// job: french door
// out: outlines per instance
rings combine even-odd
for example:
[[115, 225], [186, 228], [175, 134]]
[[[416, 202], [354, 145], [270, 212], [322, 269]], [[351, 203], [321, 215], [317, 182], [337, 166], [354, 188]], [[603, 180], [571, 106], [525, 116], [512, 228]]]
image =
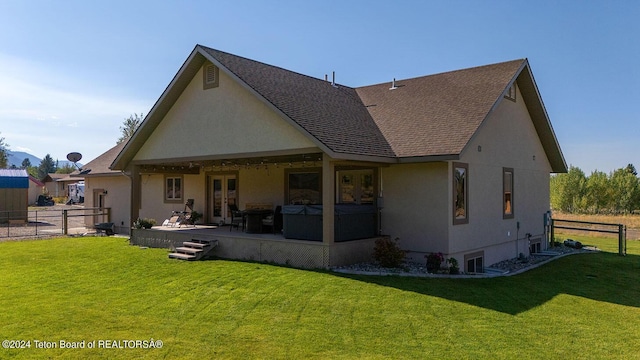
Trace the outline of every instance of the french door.
[[220, 175], [214, 175], [210, 176], [209, 185], [210, 190], [209, 209], [209, 222], [217, 224], [225, 223], [229, 223], [231, 218], [231, 214], [229, 209], [229, 205], [237, 205], [238, 194], [237, 183], [237, 176], [234, 174], [222, 174]]

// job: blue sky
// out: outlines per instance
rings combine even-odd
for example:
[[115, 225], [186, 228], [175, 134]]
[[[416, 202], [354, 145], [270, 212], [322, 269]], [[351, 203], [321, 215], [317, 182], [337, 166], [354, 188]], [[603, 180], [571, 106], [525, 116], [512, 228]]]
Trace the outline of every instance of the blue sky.
[[69, 151], [81, 152], [86, 163], [116, 144], [123, 120], [132, 114], [148, 112], [197, 43], [320, 78], [335, 71], [337, 82], [350, 86], [360, 86], [516, 59], [528, 58], [545, 105], [568, 164], [580, 167], [588, 174], [595, 169], [608, 172], [631, 163], [640, 169], [640, 153], [637, 145], [640, 132], [640, 1], [359, 1], [226, 1], [80, 1], [0, 0], [0, 134], [14, 151], [26, 151], [41, 158], [48, 154], [63, 161]]

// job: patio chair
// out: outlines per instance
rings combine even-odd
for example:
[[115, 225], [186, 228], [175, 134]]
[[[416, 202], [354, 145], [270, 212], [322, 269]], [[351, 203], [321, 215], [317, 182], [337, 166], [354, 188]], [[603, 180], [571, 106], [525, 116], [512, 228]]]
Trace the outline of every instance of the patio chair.
[[274, 213], [262, 219], [262, 226], [265, 227], [265, 226], [270, 227], [274, 235], [275, 234], [282, 230], [282, 225], [283, 221], [282, 216], [282, 206], [278, 205], [275, 209]]
[[164, 226], [168, 226], [173, 227], [177, 226], [180, 227], [184, 224], [185, 225], [195, 225], [193, 221], [191, 221], [191, 215], [193, 211], [194, 199], [188, 199], [186, 203], [185, 202], [185, 207], [183, 211], [173, 211], [171, 217], [163, 223]]
[[230, 231], [235, 226], [238, 230], [241, 225], [243, 230], [244, 230], [244, 212], [239, 210], [236, 204], [229, 204], [228, 207], [231, 214], [231, 222]]

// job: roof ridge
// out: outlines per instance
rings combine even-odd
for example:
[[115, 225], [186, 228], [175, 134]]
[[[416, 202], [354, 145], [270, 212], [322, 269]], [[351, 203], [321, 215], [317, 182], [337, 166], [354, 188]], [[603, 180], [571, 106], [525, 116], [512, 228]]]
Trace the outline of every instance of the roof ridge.
[[[280, 66], [274, 65], [264, 62], [252, 59], [242, 56], [230, 53], [217, 49], [209, 47], [204, 45], [198, 44], [197, 46], [202, 48], [208, 52], [212, 55], [209, 51], [217, 52], [225, 55], [226, 56], [230, 56], [272, 68], [284, 71], [311, 79], [316, 81], [325, 82], [329, 81], [299, 72], [284, 68]], [[345, 88], [356, 89], [353, 87], [338, 83], [334, 83], [341, 87], [347, 87]], [[221, 59], [216, 59], [219, 61]]]
[[[408, 78], [400, 79], [395, 79], [396, 83], [402, 81], [408, 81], [417, 79], [421, 79], [435, 76], [439, 76], [467, 71], [470, 71], [482, 68], [486, 68], [518, 62], [523, 62], [527, 61], [527, 58], [517, 59], [511, 60], [495, 63], [476, 66], [471, 67], [467, 68], [450, 70], [436, 73], [432, 74], [417, 76]], [[389, 81], [384, 82], [356, 87], [358, 89], [383, 85], [389, 83]]]

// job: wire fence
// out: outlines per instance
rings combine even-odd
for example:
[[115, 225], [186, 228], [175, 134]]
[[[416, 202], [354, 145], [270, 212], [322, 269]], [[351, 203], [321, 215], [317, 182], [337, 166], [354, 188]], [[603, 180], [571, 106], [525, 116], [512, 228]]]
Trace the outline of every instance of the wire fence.
[[34, 208], [24, 211], [0, 211], [0, 240], [50, 237], [68, 235], [83, 234], [95, 230], [93, 224], [110, 222], [110, 208], [87, 208], [76, 205], [56, 205], [51, 207], [42, 207]]

